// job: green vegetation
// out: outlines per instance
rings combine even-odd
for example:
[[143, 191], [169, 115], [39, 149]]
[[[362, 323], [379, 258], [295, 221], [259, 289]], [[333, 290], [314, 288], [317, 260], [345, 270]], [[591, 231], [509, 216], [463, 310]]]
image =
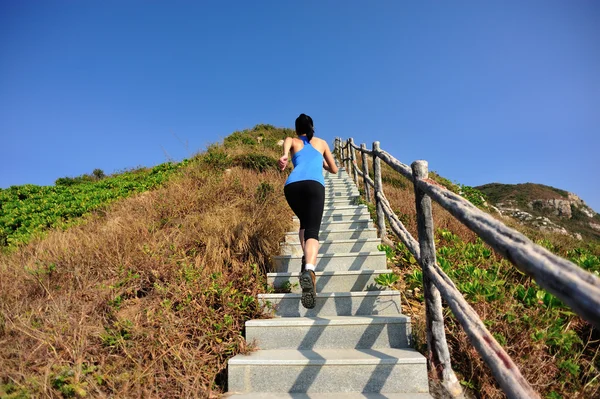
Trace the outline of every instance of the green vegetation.
[[[259, 124], [254, 128], [236, 132], [192, 159], [179, 164], [166, 164], [107, 177], [100, 169], [80, 177], [58, 179], [54, 187], [19, 186], [0, 191], [0, 238], [2, 246], [12, 248], [0, 255], [0, 397], [173, 397], [216, 396], [224, 389], [226, 362], [231, 356], [251, 350], [242, 335], [246, 319], [265, 317], [255, 296], [269, 290], [264, 273], [270, 269], [270, 255], [278, 251], [280, 238], [291, 226], [291, 212], [280, 193], [286, 176], [275, 168], [281, 150], [276, 143], [294, 131]], [[525, 377], [548, 399], [596, 397], [600, 389], [600, 334], [529, 278], [500, 257], [451, 216], [434, 204], [435, 233], [439, 264], [479, 314], [482, 320], [519, 366]], [[382, 247], [395, 272], [379, 276], [376, 283], [404, 290], [419, 348], [424, 348], [422, 273], [413, 255], [401, 244]], [[499, 398], [504, 397], [448, 309], [444, 311], [453, 364], [465, 386], [473, 388], [482, 397]], [[594, 273], [600, 274], [600, 244], [593, 242], [579, 243], [527, 231], [541, 245]], [[412, 183], [383, 166], [384, 190], [395, 212], [416, 238]], [[431, 178], [478, 205], [485, 197], [476, 189], [456, 184], [431, 172]], [[45, 231], [43, 240], [31, 240]]]
[[0, 189], [0, 247], [11, 247], [29, 242], [32, 237], [50, 228], [59, 227], [65, 228], [77, 221], [80, 217], [103, 207], [117, 199], [124, 198], [132, 194], [149, 190], [158, 186], [163, 183], [178, 169], [187, 165], [189, 161], [185, 160], [180, 163], [165, 163], [152, 168], [143, 168], [106, 178], [100, 169], [95, 170], [92, 175], [85, 175], [74, 178], [61, 178], [57, 180], [55, 186], [38, 186], [29, 184], [20, 186], [13, 186], [7, 189]]
[[485, 207], [486, 198], [486, 194], [476, 188], [470, 186], [462, 185], [458, 183], [454, 183], [447, 179], [441, 176], [434, 171], [429, 172], [429, 178], [430, 178], [446, 188], [451, 191], [462, 196], [470, 202], [476, 206], [481, 207]]
[[509, 184], [492, 183], [476, 187], [474, 187], [484, 193], [491, 202], [496, 203], [510, 200], [514, 201], [521, 206], [527, 206], [528, 202], [534, 199], [541, 199], [568, 198], [568, 192], [549, 186], [531, 183], [517, 184]]
[[[540, 287], [529, 277], [520, 272], [506, 260], [498, 256], [478, 238], [473, 242], [466, 242], [448, 230], [438, 230], [436, 236], [437, 262], [472, 306], [478, 311], [489, 330], [508, 353], [519, 365], [526, 379], [539, 387], [543, 380], [545, 388], [540, 391], [548, 396], [553, 392], [554, 397], [569, 398], [576, 394], [591, 398], [600, 391], [600, 360], [598, 356], [598, 333], [587, 323], [583, 321], [558, 299]], [[453, 367], [466, 378], [465, 383], [483, 396], [497, 397], [498, 390], [477, 358], [453, 315], [446, 309], [449, 344], [455, 349], [453, 355]], [[422, 271], [406, 247], [399, 242], [394, 249], [386, 245], [383, 249], [398, 267], [393, 269], [404, 279], [405, 287], [415, 291], [415, 298], [422, 303]], [[594, 273], [600, 275], [600, 250], [596, 247], [561, 250], [547, 239], [538, 243]]]
[[394, 284], [398, 282], [400, 277], [396, 274], [392, 273], [388, 273], [386, 274], [382, 274], [378, 276], [375, 280], [376, 283], [384, 287], [390, 287], [390, 288], [394, 286]]
[[226, 383], [226, 362], [231, 356], [251, 350], [242, 335], [245, 320], [265, 317], [256, 295], [268, 290], [265, 273], [270, 269], [270, 256], [278, 250], [280, 238], [291, 228], [292, 214], [281, 194], [286, 173], [276, 170], [280, 149], [276, 143], [292, 131], [263, 125], [236, 133], [223, 144], [215, 144], [191, 160], [107, 177], [99, 170], [80, 177], [59, 179], [54, 187], [20, 186], [1, 191], [3, 242], [11, 249], [0, 253], [0, 398], [54, 397], [218, 397]]
[[295, 132], [293, 129], [285, 128], [278, 128], [272, 125], [266, 124], [259, 124], [253, 128], [235, 132], [224, 139], [224, 147], [229, 148], [242, 146], [246, 148], [269, 148], [271, 149], [278, 148], [277, 143], [289, 136], [295, 136]]
[[[471, 231], [434, 202], [433, 207], [434, 226], [438, 228], [436, 235], [437, 262], [479, 315], [489, 330], [518, 366], [526, 379], [546, 398], [580, 398], [597, 397], [600, 392], [600, 333], [576, 315], [558, 299], [543, 289], [486, 245]], [[378, 249], [385, 251], [390, 265], [400, 279], [392, 285], [404, 293], [403, 312], [411, 315], [416, 348], [424, 353], [426, 348], [425, 314], [422, 282], [423, 274], [416, 260], [404, 245], [399, 243], [393, 233], [388, 232], [388, 238], [395, 240], [394, 247], [383, 245]], [[476, 397], [505, 398], [487, 367], [475, 351], [449, 308], [445, 307], [446, 334], [451, 353], [453, 367], [458, 374], [462, 385], [473, 390]], [[527, 236], [554, 253], [570, 260], [596, 275], [600, 274], [600, 241], [593, 237], [580, 241], [562, 234], [545, 232], [515, 225]], [[516, 187], [505, 185], [491, 185], [474, 188], [460, 185], [431, 172], [430, 178], [451, 191], [461, 195], [486, 211], [485, 198], [494, 203], [503, 189], [508, 188], [513, 200], [527, 203], [534, 198], [558, 198], [569, 195], [564, 191], [533, 184]], [[389, 173], [395, 178], [384, 179], [384, 191], [393, 209], [413, 237], [417, 237], [412, 184], [394, 184], [399, 175], [383, 166], [383, 176]], [[579, 219], [586, 221], [595, 220], [576, 212], [570, 222], [575, 228]], [[499, 190], [487, 190], [488, 186], [494, 187]]]

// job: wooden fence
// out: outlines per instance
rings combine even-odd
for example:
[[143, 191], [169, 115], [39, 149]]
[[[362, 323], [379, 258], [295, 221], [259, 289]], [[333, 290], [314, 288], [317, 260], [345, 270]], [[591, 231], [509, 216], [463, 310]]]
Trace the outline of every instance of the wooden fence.
[[[483, 239], [486, 243], [516, 266], [519, 270], [533, 278], [539, 285], [560, 299], [580, 316], [600, 329], [600, 279], [577, 265], [553, 254], [544, 248], [535, 244], [521, 233], [507, 227], [460, 196], [450, 191], [428, 178], [428, 165], [426, 161], [416, 161], [410, 166], [403, 164], [380, 148], [379, 142], [374, 142], [371, 150], [367, 150], [366, 144], [355, 145], [351, 137], [344, 142], [339, 138], [335, 139], [335, 152], [357, 186], [362, 176], [367, 202], [373, 195], [376, 206], [378, 229], [382, 239], [386, 239], [386, 218], [390, 228], [415, 257], [422, 269], [423, 275], [423, 287], [426, 309], [426, 322], [429, 365], [448, 393], [455, 397], [462, 396], [462, 389], [451, 367], [450, 357], [445, 335], [441, 298], [445, 300], [467, 335], [469, 340], [492, 371], [498, 383], [508, 398], [540, 398], [538, 394], [523, 377], [515, 364], [486, 328], [479, 317], [450, 279], [437, 264], [431, 203], [431, 198]], [[383, 192], [380, 160], [414, 183], [416, 202], [418, 241], [411, 235], [393, 211]], [[362, 171], [356, 161], [356, 151], [361, 153]], [[373, 179], [369, 176], [369, 155], [372, 159]]]

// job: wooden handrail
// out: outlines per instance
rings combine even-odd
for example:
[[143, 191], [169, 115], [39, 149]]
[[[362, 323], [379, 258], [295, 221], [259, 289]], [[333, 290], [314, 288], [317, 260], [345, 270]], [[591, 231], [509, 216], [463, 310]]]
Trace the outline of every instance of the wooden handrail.
[[[512, 360], [489, 332], [479, 317], [450, 279], [437, 264], [433, 239], [433, 220], [430, 207], [430, 198], [439, 204], [523, 272], [529, 275], [541, 286], [561, 300], [583, 318], [600, 329], [600, 279], [571, 262], [553, 254], [479, 209], [463, 198], [441, 186], [428, 178], [426, 161], [416, 161], [410, 168], [379, 148], [379, 142], [374, 142], [372, 151], [367, 150], [365, 143], [357, 147], [351, 138], [341, 146], [342, 140], [336, 139], [337, 145], [353, 154], [355, 150], [360, 152], [364, 170], [359, 169], [352, 155], [345, 158], [353, 161], [347, 166], [353, 168], [354, 175], [362, 178], [366, 189], [372, 187], [377, 210], [378, 226], [382, 240], [385, 236], [385, 219], [387, 219], [392, 231], [409, 250], [423, 269], [425, 302], [427, 309], [428, 342], [430, 369], [441, 371], [442, 384], [453, 397], [459, 396], [454, 373], [446, 369], [451, 363], [445, 359], [445, 340], [443, 324], [435, 314], [441, 305], [435, 300], [436, 292], [446, 301], [473, 345], [491, 370], [500, 386], [509, 398], [540, 398], [524, 378]], [[413, 182], [416, 196], [417, 218], [420, 240], [415, 240], [395, 214], [383, 192], [379, 160], [383, 161], [396, 171]], [[375, 180], [371, 180], [366, 168], [366, 156], [372, 156]]]

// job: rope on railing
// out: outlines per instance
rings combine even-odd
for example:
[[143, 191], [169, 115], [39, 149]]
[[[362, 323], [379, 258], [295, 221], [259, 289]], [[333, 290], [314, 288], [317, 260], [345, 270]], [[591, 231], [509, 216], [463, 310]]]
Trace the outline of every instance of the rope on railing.
[[[385, 219], [387, 218], [391, 229], [405, 245], [422, 267], [424, 280], [431, 280], [432, 284], [423, 283], [427, 310], [428, 342], [430, 368], [438, 373], [446, 390], [455, 397], [460, 395], [456, 378], [451, 368], [449, 358], [445, 359], [447, 349], [442, 320], [440, 320], [441, 302], [435, 298], [441, 295], [448, 304], [479, 354], [491, 369], [500, 386], [509, 398], [538, 398], [539, 396], [522, 376], [514, 363], [485, 327], [478, 315], [467, 302], [451, 280], [437, 264], [433, 239], [433, 222], [430, 198], [434, 200], [523, 272], [533, 277], [537, 283], [560, 299], [578, 314], [600, 328], [600, 279], [587, 271], [535, 244], [522, 234], [509, 228], [456, 194], [451, 192], [428, 178], [426, 161], [417, 161], [410, 167], [400, 162], [388, 153], [379, 148], [379, 142], [374, 142], [372, 151], [366, 150], [365, 143], [358, 147], [349, 139], [343, 146], [341, 139], [336, 138], [337, 153], [343, 157], [345, 151], [347, 168], [353, 167], [355, 176], [362, 176], [366, 194], [368, 188], [373, 187], [378, 218], [378, 227], [383, 240], [385, 233]], [[383, 192], [381, 180], [380, 158], [393, 169], [412, 181], [415, 188], [419, 242], [413, 238], [395, 214]], [[374, 177], [372, 181], [368, 173], [366, 156], [373, 156]], [[353, 150], [361, 151], [363, 170], [359, 169], [354, 159]]]

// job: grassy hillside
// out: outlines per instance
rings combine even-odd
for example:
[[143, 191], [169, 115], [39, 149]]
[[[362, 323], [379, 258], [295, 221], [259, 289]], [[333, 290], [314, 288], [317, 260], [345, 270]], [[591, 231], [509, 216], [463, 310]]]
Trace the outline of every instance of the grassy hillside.
[[13, 186], [7, 189], [0, 189], [0, 248], [5, 249], [27, 243], [33, 236], [41, 236], [47, 229], [59, 227], [65, 228], [79, 221], [80, 217], [93, 211], [97, 211], [115, 200], [152, 189], [160, 185], [179, 169], [187, 165], [188, 160], [177, 164], [167, 163], [151, 168], [141, 168], [107, 177], [101, 170], [95, 170], [94, 174], [75, 177], [58, 178], [54, 186], [39, 186], [28, 184], [20, 186]]
[[531, 183], [517, 184], [509, 184], [491, 183], [476, 187], [476, 188], [483, 192], [492, 203], [496, 203], [509, 200], [515, 200], [519, 205], [524, 206], [533, 199], [552, 199], [557, 198], [564, 199], [568, 199], [568, 192], [549, 186]]
[[[487, 198], [492, 205], [496, 205], [500, 203], [506, 204], [510, 204], [510, 207], [517, 208], [531, 214], [535, 217], [543, 217], [547, 218], [556, 224], [563, 227], [572, 234], [576, 233], [581, 234], [584, 241], [595, 240], [600, 240], [600, 231], [591, 227], [590, 223], [600, 224], [600, 214], [596, 214], [591, 218], [583, 212], [581, 207], [574, 204], [570, 205], [570, 217], [566, 217], [561, 215], [557, 215], [553, 208], [540, 206], [543, 201], [552, 200], [569, 201], [569, 192], [549, 186], [531, 183], [517, 184], [508, 184], [492, 183], [477, 187]], [[587, 208], [592, 212], [591, 208]]]
[[[0, 398], [55, 397], [216, 397], [225, 385], [226, 359], [251, 349], [242, 337], [245, 320], [264, 317], [255, 296], [268, 290], [264, 276], [285, 232], [291, 229], [291, 212], [282, 194], [284, 175], [275, 168], [280, 152], [277, 142], [294, 131], [260, 124], [252, 129], [236, 132], [184, 163], [169, 164], [160, 181], [153, 181], [157, 174], [148, 169], [104, 178], [85, 176], [44, 188], [11, 187], [2, 214], [23, 216], [22, 208], [28, 206], [26, 223], [8, 224], [4, 216], [0, 219], [6, 239], [0, 258]], [[482, 243], [473, 233], [434, 203], [434, 215], [439, 262], [536, 388], [547, 398], [591, 398], [600, 393], [600, 334]], [[483, 364], [447, 310], [447, 332], [454, 366], [464, 384], [485, 398], [503, 398], [487, 367]], [[403, 312], [413, 317], [413, 327], [419, 350], [424, 350], [424, 314], [419, 266], [402, 245], [395, 244], [385, 249], [392, 269], [403, 278], [395, 286], [403, 291]], [[529, 229], [514, 224], [537, 242], [593, 272], [600, 272], [600, 245]], [[384, 190], [396, 213], [416, 237], [413, 184], [384, 166]], [[473, 188], [458, 185], [432, 173], [432, 178], [481, 206], [482, 193]], [[104, 184], [136, 178], [135, 183], [113, 198]], [[70, 210], [49, 223], [48, 212], [56, 207]], [[67, 188], [88, 197], [73, 199], [56, 193]], [[94, 207], [82, 208], [86, 198], [93, 198]]]
[[[591, 398], [600, 396], [600, 332], [574, 314], [558, 300], [497, 254], [440, 206], [433, 202], [433, 211], [438, 262], [477, 312], [493, 335], [517, 364], [525, 377], [544, 398]], [[469, 387], [477, 398], [504, 398], [490, 371], [473, 348], [450, 310], [446, 308], [446, 332], [450, 348], [453, 366], [465, 387]], [[418, 350], [425, 352], [426, 347], [424, 310], [422, 288], [422, 272], [409, 251], [389, 232], [387, 237], [394, 238], [394, 247], [382, 246], [388, 257], [390, 266], [401, 278], [395, 286], [406, 295], [403, 302], [403, 313], [411, 316]], [[593, 273], [600, 274], [600, 242], [591, 240], [583, 242], [561, 234], [544, 233], [507, 220], [503, 220], [549, 250], [572, 261]], [[394, 210], [413, 236], [417, 237], [414, 193], [412, 183], [382, 163], [384, 191]], [[432, 172], [430, 177], [455, 192], [460, 193], [475, 204], [481, 206], [479, 187], [473, 189], [455, 184]]]
[[[103, 205], [100, 211], [86, 210], [83, 219], [68, 216], [70, 227], [65, 229], [43, 222], [48, 208], [29, 205], [32, 231], [45, 231], [44, 237], [38, 234], [26, 244], [12, 239], [15, 229], [9, 232], [11, 250], [0, 255], [0, 398], [57, 397], [210, 397], [222, 391], [227, 358], [250, 349], [242, 336], [245, 319], [263, 317], [255, 296], [266, 289], [264, 275], [270, 264], [269, 257], [278, 250], [281, 237], [291, 228], [291, 213], [281, 193], [285, 176], [275, 169], [279, 149], [275, 142], [290, 131], [263, 125], [250, 130], [236, 133], [185, 163], [174, 166], [177, 170], [159, 184], [150, 185], [153, 172], [144, 170], [137, 184], [152, 189], [143, 193], [130, 192], [128, 197]], [[59, 186], [37, 189], [35, 194], [22, 199], [23, 204], [60, 203]], [[80, 182], [86, 191], [105, 193], [98, 185], [130, 178], [127, 174], [96, 182]], [[22, 187], [8, 190], [23, 193]]]

